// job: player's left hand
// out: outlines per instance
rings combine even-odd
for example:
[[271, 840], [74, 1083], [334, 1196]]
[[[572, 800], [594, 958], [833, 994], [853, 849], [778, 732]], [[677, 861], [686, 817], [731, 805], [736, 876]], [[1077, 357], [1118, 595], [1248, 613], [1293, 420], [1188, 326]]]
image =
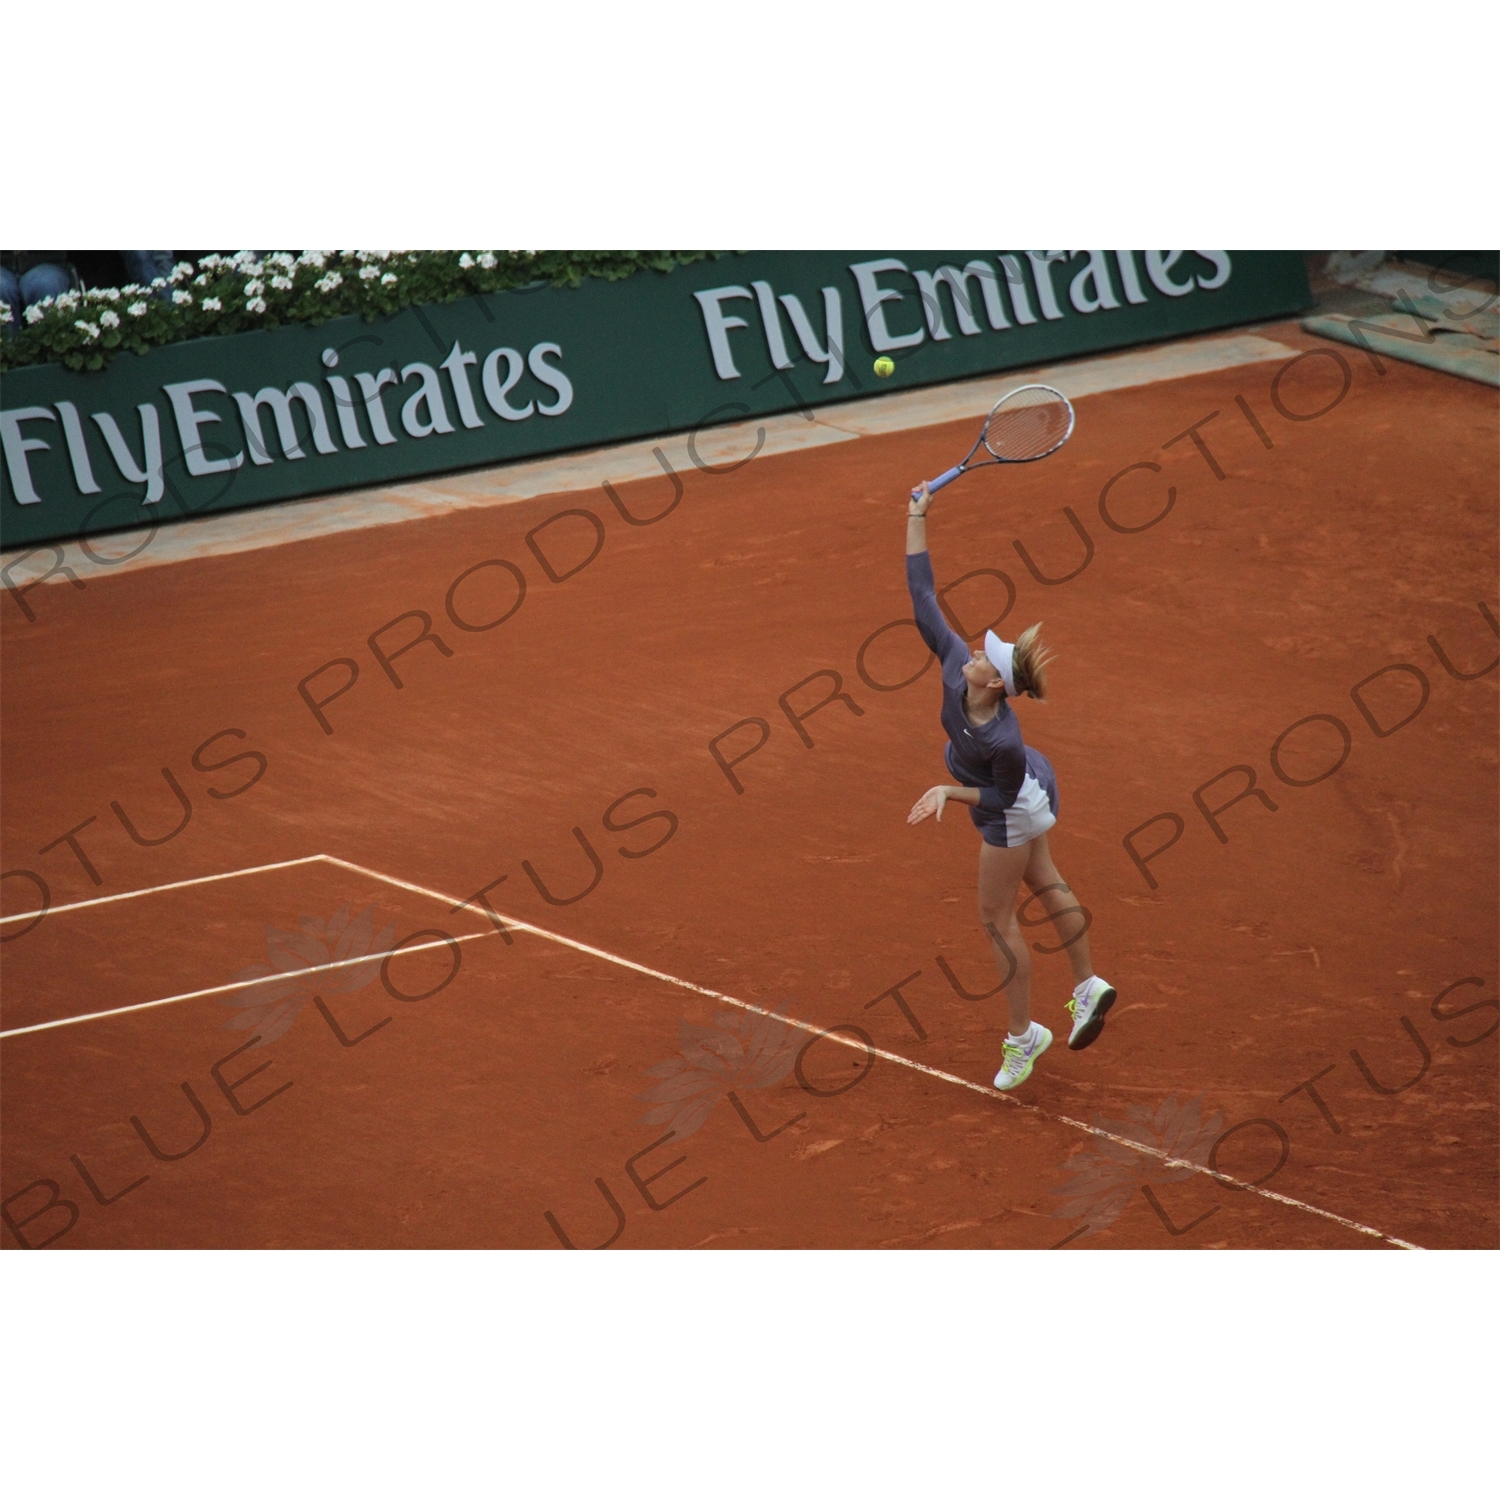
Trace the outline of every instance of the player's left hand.
[[948, 799], [948, 788], [942, 784], [931, 788], [916, 802], [908, 816], [908, 825], [914, 825], [933, 815], [941, 822], [943, 809]]

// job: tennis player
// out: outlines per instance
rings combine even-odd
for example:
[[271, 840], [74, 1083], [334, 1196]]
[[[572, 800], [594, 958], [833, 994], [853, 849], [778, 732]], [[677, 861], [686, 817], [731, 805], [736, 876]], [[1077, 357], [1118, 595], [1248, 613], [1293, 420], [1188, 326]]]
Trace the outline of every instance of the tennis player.
[[943, 692], [941, 720], [949, 741], [944, 754], [947, 766], [960, 785], [934, 785], [917, 801], [907, 818], [910, 826], [942, 813], [947, 802], [964, 803], [981, 837], [978, 877], [978, 908], [1002, 976], [1007, 976], [1010, 1025], [994, 1087], [1009, 1091], [1026, 1081], [1053, 1034], [1030, 1017], [1030, 955], [1016, 919], [1015, 899], [1022, 880], [1047, 911], [1069, 953], [1076, 986], [1066, 1008], [1074, 1015], [1068, 1047], [1079, 1051], [1097, 1040], [1117, 992], [1092, 970], [1086, 920], [1051, 860], [1046, 834], [1056, 821], [1058, 798], [1054, 769], [1043, 755], [1023, 744], [1020, 724], [1008, 701], [1022, 694], [1045, 698], [1047, 654], [1034, 624], [1011, 645], [990, 630], [983, 650], [972, 650], [946, 623], [938, 603], [926, 536], [926, 515], [932, 497], [925, 483], [914, 492], [908, 508], [906, 570], [916, 621], [924, 640], [940, 661]]

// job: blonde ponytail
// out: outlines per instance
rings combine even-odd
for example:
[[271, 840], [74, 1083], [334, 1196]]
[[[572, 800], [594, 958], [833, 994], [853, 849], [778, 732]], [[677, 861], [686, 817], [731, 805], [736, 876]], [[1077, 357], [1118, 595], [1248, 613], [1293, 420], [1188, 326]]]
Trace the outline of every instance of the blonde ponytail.
[[1016, 640], [1012, 662], [1012, 673], [1018, 693], [1027, 694], [1039, 700], [1046, 698], [1046, 676], [1048, 663], [1053, 659], [1052, 653], [1044, 646], [1040, 637], [1041, 621], [1025, 629]]

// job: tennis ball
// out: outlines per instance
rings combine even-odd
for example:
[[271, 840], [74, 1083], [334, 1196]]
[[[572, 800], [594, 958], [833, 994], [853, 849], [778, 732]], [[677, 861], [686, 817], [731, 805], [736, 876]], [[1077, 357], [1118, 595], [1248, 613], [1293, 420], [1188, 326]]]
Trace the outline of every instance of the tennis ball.
[[895, 362], [887, 356], [883, 356], [874, 361], [874, 371], [876, 375], [883, 378], [891, 376], [895, 370]]

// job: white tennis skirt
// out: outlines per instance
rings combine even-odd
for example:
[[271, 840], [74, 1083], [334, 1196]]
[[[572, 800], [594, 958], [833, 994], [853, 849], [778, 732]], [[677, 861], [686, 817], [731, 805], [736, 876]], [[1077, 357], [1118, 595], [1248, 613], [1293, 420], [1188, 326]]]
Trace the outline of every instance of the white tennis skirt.
[[986, 843], [1002, 847], [1018, 847], [1047, 832], [1057, 822], [1058, 794], [1055, 772], [1045, 756], [1029, 746], [1025, 749], [1027, 772], [1016, 800], [1008, 809], [993, 811], [976, 806], [969, 809], [971, 819]]

